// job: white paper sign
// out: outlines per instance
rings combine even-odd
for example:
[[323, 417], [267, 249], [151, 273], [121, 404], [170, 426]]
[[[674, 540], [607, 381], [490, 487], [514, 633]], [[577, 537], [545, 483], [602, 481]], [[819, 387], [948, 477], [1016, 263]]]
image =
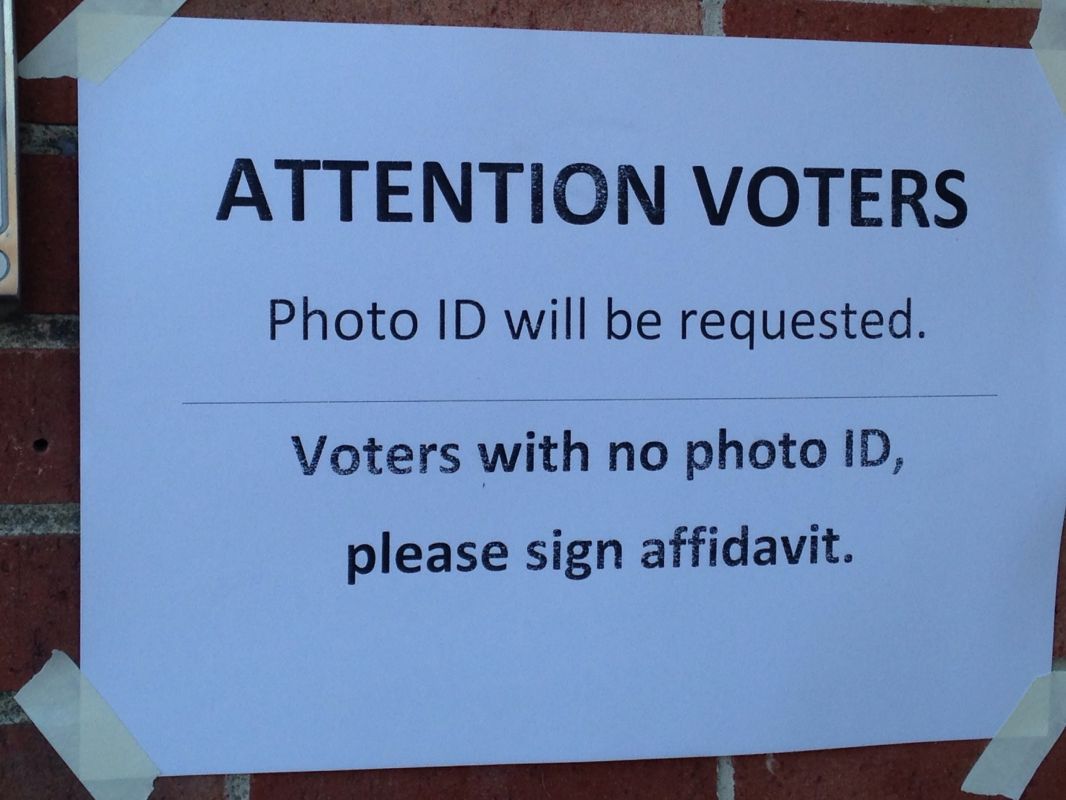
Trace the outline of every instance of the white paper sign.
[[172, 20], [101, 86], [80, 85], [83, 445], [83, 670], [166, 774], [707, 755], [990, 736], [1049, 659], [1066, 448], [1062, 419], [1064, 121], [1030, 51], [511, 31]]

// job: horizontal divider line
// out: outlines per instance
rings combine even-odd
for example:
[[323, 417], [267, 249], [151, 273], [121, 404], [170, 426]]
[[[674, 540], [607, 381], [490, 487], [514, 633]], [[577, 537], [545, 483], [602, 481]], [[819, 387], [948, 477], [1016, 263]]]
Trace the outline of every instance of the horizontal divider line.
[[999, 397], [997, 393], [952, 393], [948, 394], [891, 394], [869, 395], [822, 395], [734, 396], [670, 397], [574, 397], [552, 398], [485, 398], [367, 399], [299, 400], [243, 400], [183, 401], [181, 405], [190, 406], [293, 405], [407, 404], [480, 404], [503, 403], [642, 403], [687, 402], [761, 401], [852, 400], [921, 399], [986, 399]]

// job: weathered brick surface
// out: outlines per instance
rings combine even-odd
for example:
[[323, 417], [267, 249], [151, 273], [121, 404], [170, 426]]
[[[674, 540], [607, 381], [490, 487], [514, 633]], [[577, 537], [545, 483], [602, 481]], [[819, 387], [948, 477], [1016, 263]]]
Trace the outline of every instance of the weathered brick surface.
[[[20, 80], [17, 87], [20, 119], [24, 122], [63, 123], [74, 123], [77, 117], [76, 85], [73, 79], [37, 79], [33, 80]], [[78, 4], [79, 0], [16, 0], [15, 13], [16, 55], [20, 59], [29, 52]]]
[[[0, 797], [4, 800], [91, 800], [90, 796], [36, 728], [29, 723], [0, 727]], [[224, 800], [224, 780], [221, 776], [159, 778], [149, 800]]]
[[[973, 796], [961, 791], [962, 782], [988, 743], [982, 740], [864, 748], [816, 752], [743, 757], [734, 759], [736, 800], [847, 800], [861, 797], [882, 800], [972, 800]], [[1066, 786], [1066, 739], [1062, 739], [1055, 746], [1038, 770], [1021, 800], [1061, 800]]]
[[[62, 650], [76, 660], [79, 654], [79, 537], [71, 535], [38, 535], [28, 536], [0, 537], [0, 691], [18, 690], [49, 658], [53, 649]], [[0, 790], [0, 798], [8, 797]]]
[[[191, 0], [178, 13], [183, 16], [233, 18], [423, 24], [612, 31], [630, 31], [695, 34], [700, 32], [700, 12], [696, 0], [630, 0], [586, 2], [519, 0], [489, 3], [472, 0], [440, 0], [436, 2], [396, 3], [387, 0], [327, 1], [323, 2], [282, 4], [271, 0]], [[73, 123], [77, 120], [76, 82], [65, 79], [19, 80], [19, 115], [24, 122]], [[17, 42], [19, 58], [28, 52], [77, 5], [77, 0], [21, 0], [17, 6]]]
[[706, 800], [715, 796], [715, 761], [707, 758], [572, 764], [502, 766], [260, 775], [252, 776], [252, 800], [361, 800], [365, 798], [392, 800], [426, 797], [442, 800], [547, 800], [554, 797], [574, 800]]
[[19, 80], [17, 90], [19, 118], [22, 122], [65, 124], [74, 124], [77, 120], [77, 90], [76, 81], [71, 78]]
[[90, 800], [90, 796], [35, 727], [30, 724], [20, 724], [0, 727], [0, 797], [8, 800]]
[[1038, 769], [1027, 789], [1023, 794], [1021, 800], [1061, 800], [1066, 794], [1066, 736], [1060, 738]]
[[1039, 19], [1039, 9], [972, 7], [925, 5], [893, 5], [825, 0], [727, 0], [723, 10], [723, 24], [726, 35], [759, 37], [889, 42], [1027, 47]]
[[881, 800], [963, 800], [971, 795], [962, 794], [961, 787], [967, 774], [987, 743], [983, 740], [874, 747], [734, 758], [736, 800], [845, 800], [851, 798], [875, 798]]
[[[588, 798], [715, 798], [715, 772], [713, 759], [263, 775], [253, 776], [252, 800], [307, 800], [355, 798]], [[678, 33], [699, 33], [701, 16], [696, 0], [634, 0], [579, 2], [560, 0], [428, 0], [403, 4], [388, 0], [329, 0], [283, 3], [276, 0], [190, 0], [180, 13], [188, 16]], [[925, 744], [735, 758], [736, 800], [841, 800], [864, 797], [892, 800], [963, 798], [961, 782], [985, 746], [984, 741]], [[71, 351], [0, 351], [0, 502], [68, 502], [78, 499], [77, 352]], [[726, 0], [722, 18], [727, 35], [1026, 47], [1039, 18], [1036, 9], [975, 8], [806, 0]], [[0, 537], [0, 690], [18, 689], [57, 647], [78, 658], [78, 538], [67, 535]], [[22, 159], [23, 260], [27, 267], [23, 296], [25, 309], [40, 313], [71, 313], [77, 310], [77, 230], [76, 159], [53, 156], [29, 156]], [[32, 725], [0, 726], [0, 799], [89, 797]], [[75, 122], [77, 116], [74, 80], [19, 81], [21, 118], [31, 122]], [[76, 5], [79, 0], [17, 0], [17, 49], [23, 56]], [[1040, 769], [1022, 800], [1058, 800], [1066, 787], [1066, 742], [1060, 742]], [[160, 779], [154, 800], [222, 800], [223, 779], [214, 777]], [[1055, 635], [1055, 655], [1066, 659], [1066, 551], [1061, 557]]]
[[1066, 524], [1064, 524], [1062, 539], [1060, 543], [1060, 549], [1058, 571], [1058, 579], [1055, 610], [1053, 657], [1057, 659], [1066, 659]]
[[225, 794], [224, 784], [225, 780], [223, 776], [188, 776], [180, 777], [158, 778], [149, 800], [224, 800]]
[[312, 3], [279, 3], [272, 0], [191, 0], [178, 12], [181, 16], [353, 22], [420, 24], [599, 31], [631, 31], [669, 33], [700, 33], [700, 10], [696, 0], [552, 0], [501, 0], [494, 2], [479, 0], [425, 0], [421, 2], [399, 3], [388, 0], [324, 0]]
[[23, 266], [21, 308], [28, 313], [75, 313], [78, 309], [78, 190], [77, 162], [75, 158], [55, 155], [21, 155], [20, 160], [20, 254]]
[[4, 388], [0, 395], [0, 503], [40, 503], [77, 501], [79, 494], [78, 352], [71, 350], [0, 350], [0, 372]]
[[[962, 783], [988, 743], [981, 741], [931, 743], [734, 758], [736, 800], [851, 800], [855, 798], [876, 798], [880, 800], [973, 800], [973, 795], [961, 792]], [[1066, 786], [1066, 738], [1059, 741], [1037, 772], [1021, 800], [1061, 800]]]
[[39, 43], [79, 4], [80, 0], [16, 0], [14, 12], [15, 16], [16, 50], [17, 57], [21, 59]]

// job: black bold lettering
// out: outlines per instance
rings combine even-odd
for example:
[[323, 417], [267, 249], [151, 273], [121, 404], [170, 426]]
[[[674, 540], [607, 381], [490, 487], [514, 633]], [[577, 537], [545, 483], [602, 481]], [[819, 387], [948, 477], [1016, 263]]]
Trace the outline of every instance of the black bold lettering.
[[[778, 227], [786, 224], [794, 218], [798, 210], [799, 204], [799, 188], [797, 179], [791, 171], [783, 167], [777, 166], [771, 166], [762, 168], [755, 172], [749, 183], [747, 196], [749, 211], [754, 221], [761, 225], [768, 227]], [[778, 178], [784, 183], [786, 194], [786, 202], [783, 210], [777, 217], [766, 214], [762, 206], [761, 196], [763, 183], [770, 177]]]
[[414, 215], [410, 212], [392, 211], [390, 207], [390, 198], [396, 196], [407, 196], [410, 192], [410, 188], [405, 185], [398, 185], [390, 183], [390, 172], [395, 171], [411, 171], [413, 162], [407, 161], [378, 161], [376, 167], [377, 209], [377, 220], [381, 222], [411, 222]]
[[954, 217], [945, 218], [935, 214], [934, 219], [937, 226], [950, 229], [960, 226], [966, 221], [968, 210], [966, 200], [948, 187], [948, 181], [953, 180], [964, 182], [965, 176], [961, 170], [945, 170], [938, 175], [935, 182], [935, 187], [937, 195], [954, 208], [956, 213]]
[[[215, 220], [223, 221], [228, 220], [233, 207], [254, 207], [261, 221], [269, 221], [273, 219], [267, 200], [253, 162], [251, 158], [237, 158], [234, 162]], [[251, 195], [242, 197], [236, 195], [243, 175], [247, 183]]]
[[649, 222], [654, 225], [663, 225], [665, 217], [665, 168], [661, 165], [654, 166], [654, 203], [651, 199], [634, 166], [621, 164], [618, 168], [618, 224], [629, 224], [629, 191], [631, 187]]
[[479, 164], [479, 173], [493, 173], [495, 177], [495, 221], [502, 224], [508, 222], [508, 175], [522, 173], [524, 169], [524, 165], [520, 163], [502, 162], [483, 162]]
[[305, 190], [304, 172], [308, 170], [320, 170], [321, 162], [316, 160], [278, 159], [274, 163], [275, 169], [291, 171], [291, 217], [293, 221], [303, 221], [305, 217], [305, 204], [304, 200]]
[[740, 165], [732, 167], [720, 206], [716, 203], [704, 166], [697, 165], [692, 167], [708, 221], [712, 226], [721, 226], [726, 223], [739, 183], [743, 169]]
[[353, 221], [353, 171], [367, 171], [369, 167], [368, 161], [332, 160], [324, 160], [322, 164], [322, 169], [330, 171], [339, 171], [339, 215], [340, 221]]
[[880, 178], [883, 170], [877, 169], [852, 169], [851, 174], [851, 225], [857, 227], [878, 227], [882, 225], [882, 219], [878, 217], [864, 217], [862, 210], [862, 203], [869, 201], [877, 201], [880, 193], [864, 191], [862, 181], [866, 178]]
[[[590, 163], [572, 163], [560, 170], [555, 180], [553, 196], [556, 210], [561, 219], [571, 224], [581, 225], [590, 224], [600, 219], [605, 211], [607, 204], [607, 180], [601, 169]], [[592, 208], [586, 213], [574, 213], [567, 200], [567, 189], [570, 179], [576, 174], [585, 174], [590, 176], [594, 183], [595, 197]]]
[[[926, 213], [920, 201], [927, 191], [927, 181], [925, 176], [921, 171], [905, 169], [895, 169], [891, 171], [892, 190], [891, 188], [892, 219], [891, 223], [893, 227], [902, 227], [902, 209], [904, 204], [908, 205], [912, 210], [919, 227], [929, 227], [929, 221]], [[903, 192], [903, 180], [913, 181], [914, 189], [910, 192]]]
[[435, 222], [435, 193], [434, 186], [438, 188], [454, 217], [458, 222], [469, 223], [472, 218], [472, 163], [463, 161], [460, 166], [460, 191], [458, 195], [439, 162], [424, 162], [423, 167], [423, 219], [427, 222]]

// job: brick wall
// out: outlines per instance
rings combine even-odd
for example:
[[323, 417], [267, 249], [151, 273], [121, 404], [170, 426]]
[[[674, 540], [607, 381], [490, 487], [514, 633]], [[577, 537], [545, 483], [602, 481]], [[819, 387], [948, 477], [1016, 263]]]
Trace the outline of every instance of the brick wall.
[[[21, 81], [20, 86], [24, 316], [0, 324], [0, 799], [40, 800], [89, 797], [10, 698], [43, 663], [54, 647], [78, 658], [79, 642], [77, 111], [73, 80]], [[242, 775], [160, 779], [153, 797], [192, 800], [298, 800], [316, 798], [646, 798], [742, 800], [888, 798], [935, 800], [964, 797], [959, 788], [985, 741], [892, 746], [792, 754], [568, 765], [540, 765], [276, 775]], [[902, 42], [1026, 46], [1038, 20], [1037, 0], [896, 0], [703, 0], [350, 0], [190, 0], [180, 13], [190, 16], [487, 26]], [[77, 4], [76, 0], [16, 0], [18, 51], [23, 56]], [[1024, 795], [1025, 800], [1049, 800], [1066, 796], [1066, 740], [1053, 751]], [[1054, 656], [1066, 660], [1066, 559], [1061, 561]]]

